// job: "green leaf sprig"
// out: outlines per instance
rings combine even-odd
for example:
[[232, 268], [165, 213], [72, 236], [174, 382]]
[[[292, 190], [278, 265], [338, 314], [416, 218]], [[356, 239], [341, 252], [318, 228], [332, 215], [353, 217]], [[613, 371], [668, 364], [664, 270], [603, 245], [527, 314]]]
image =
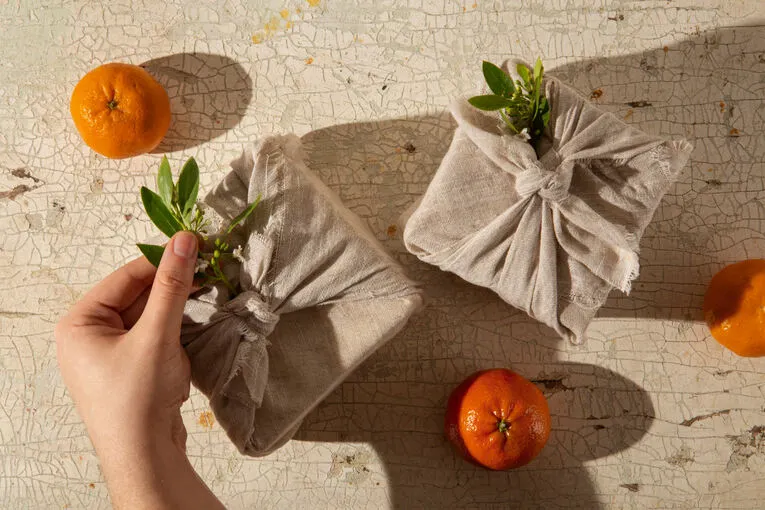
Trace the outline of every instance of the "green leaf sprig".
[[[223, 233], [210, 244], [207, 230], [210, 225], [204, 217], [204, 211], [196, 205], [199, 188], [199, 168], [194, 158], [189, 158], [182, 168], [177, 182], [173, 182], [172, 173], [166, 155], [160, 163], [157, 179], [157, 193], [143, 186], [140, 192], [145, 211], [156, 227], [169, 237], [182, 230], [193, 232], [199, 238], [199, 247], [196, 277], [201, 280], [202, 285], [210, 285], [221, 281], [232, 293], [236, 293], [236, 289], [225, 275], [220, 262], [227, 257], [241, 257], [240, 248], [232, 249], [228, 236], [234, 231], [235, 227], [246, 220], [256, 208], [260, 200], [260, 196], [231, 221]], [[164, 246], [138, 243], [138, 248], [153, 265], [158, 266], [164, 252]]]
[[497, 66], [487, 61], [483, 61], [482, 67], [485, 80], [493, 94], [476, 96], [468, 99], [469, 103], [479, 109], [487, 111], [499, 111], [500, 116], [511, 132], [523, 137], [535, 147], [550, 119], [550, 105], [542, 90], [542, 82], [544, 71], [541, 59], [537, 58], [533, 71], [523, 64], [518, 64], [516, 69], [520, 79], [513, 82], [509, 75]]

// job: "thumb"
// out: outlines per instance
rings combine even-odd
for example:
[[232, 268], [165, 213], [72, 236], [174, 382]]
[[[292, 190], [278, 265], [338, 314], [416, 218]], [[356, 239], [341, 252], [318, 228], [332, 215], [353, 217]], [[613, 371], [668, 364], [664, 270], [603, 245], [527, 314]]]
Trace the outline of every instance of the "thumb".
[[195, 264], [197, 256], [197, 240], [195, 234], [184, 231], [175, 234], [166, 247], [153, 282], [146, 306], [137, 324], [141, 328], [166, 337], [179, 337], [184, 307], [192, 286]]

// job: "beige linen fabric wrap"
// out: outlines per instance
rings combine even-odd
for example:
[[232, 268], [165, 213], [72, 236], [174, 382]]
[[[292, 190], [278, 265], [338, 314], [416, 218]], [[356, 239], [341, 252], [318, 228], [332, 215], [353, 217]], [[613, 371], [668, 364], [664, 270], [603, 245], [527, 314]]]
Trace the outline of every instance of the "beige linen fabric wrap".
[[263, 201], [239, 232], [245, 262], [226, 266], [226, 272], [241, 284], [244, 291], [232, 300], [221, 286], [199, 293], [187, 302], [181, 340], [191, 361], [192, 381], [208, 398], [218, 421], [241, 452], [253, 456], [268, 454], [291, 438], [304, 416], [365, 359], [399, 331], [421, 304], [421, 293], [365, 227], [305, 165], [299, 138], [293, 135], [264, 138], [231, 164], [233, 169], [205, 200], [224, 219], [232, 218], [261, 193]]
[[422, 260], [496, 292], [506, 302], [521, 309], [574, 343], [582, 343], [586, 328], [613, 287], [627, 293], [638, 272], [638, 243], [661, 199], [689, 158], [691, 146], [684, 141], [668, 142], [645, 133], [596, 108], [571, 89], [550, 77], [543, 86], [551, 107], [550, 121], [539, 147], [540, 159], [530, 144], [506, 132], [496, 112], [481, 112], [462, 99], [450, 107], [458, 125], [453, 141], [429, 187], [405, 219], [404, 241], [407, 249]]

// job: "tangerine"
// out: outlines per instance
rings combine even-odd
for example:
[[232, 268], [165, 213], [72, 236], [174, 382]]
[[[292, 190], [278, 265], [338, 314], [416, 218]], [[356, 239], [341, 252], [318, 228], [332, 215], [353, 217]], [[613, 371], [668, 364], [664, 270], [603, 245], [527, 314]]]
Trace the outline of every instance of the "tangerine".
[[749, 357], [758, 357], [765, 356], [765, 260], [753, 259], [735, 263], [727, 266], [714, 275], [705, 294], [703, 306], [705, 320], [714, 339], [722, 345], [740, 356]]
[[139, 66], [122, 63], [109, 63], [91, 70], [75, 86], [70, 103], [70, 111], [76, 127], [86, 144], [98, 153], [110, 158], [126, 158], [151, 151], [161, 142], [170, 125], [170, 103], [166, 91], [149, 73]]
[[520, 467], [534, 459], [541, 451], [549, 438], [551, 421], [547, 402], [541, 391], [532, 383], [518, 374], [507, 369], [492, 369], [474, 373], [461, 383], [452, 393], [448, 401], [445, 422], [445, 430], [447, 437], [467, 460], [493, 470], [502, 470]]

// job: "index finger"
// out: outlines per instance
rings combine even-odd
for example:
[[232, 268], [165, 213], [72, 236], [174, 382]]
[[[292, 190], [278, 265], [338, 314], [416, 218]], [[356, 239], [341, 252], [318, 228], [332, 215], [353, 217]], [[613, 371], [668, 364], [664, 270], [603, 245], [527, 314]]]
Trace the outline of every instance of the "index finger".
[[129, 307], [152, 283], [157, 269], [144, 257], [140, 257], [116, 270], [95, 286], [82, 298], [81, 303], [87, 306], [95, 305], [109, 308], [120, 313]]

